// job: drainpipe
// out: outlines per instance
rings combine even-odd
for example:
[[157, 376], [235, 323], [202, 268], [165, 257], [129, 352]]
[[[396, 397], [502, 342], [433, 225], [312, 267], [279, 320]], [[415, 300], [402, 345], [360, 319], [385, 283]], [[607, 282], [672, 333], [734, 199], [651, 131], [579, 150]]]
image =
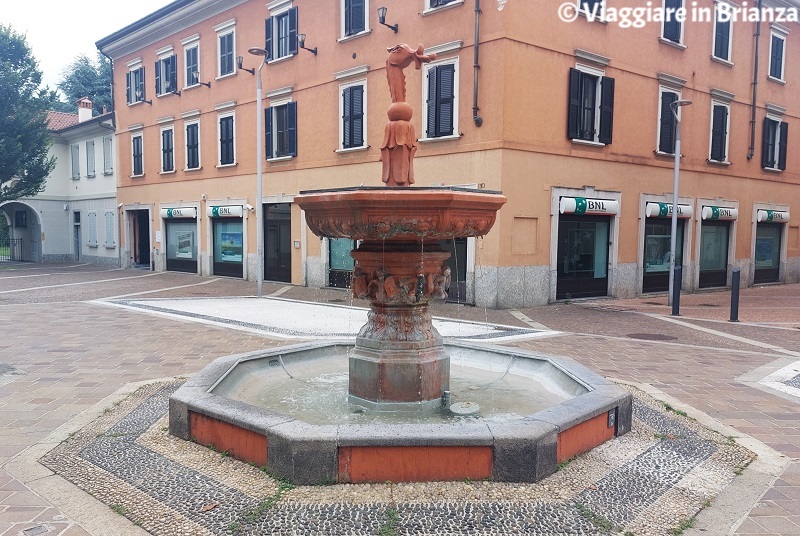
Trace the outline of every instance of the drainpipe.
[[[755, 38], [753, 79], [752, 90], [751, 115], [750, 128], [750, 144], [746, 159], [750, 160], [753, 158], [755, 150], [756, 123], [757, 101], [758, 78], [759, 56], [759, 46], [761, 31], [761, 21], [757, 19]], [[762, 12], [762, 0], [758, 0], [758, 12]]]
[[478, 104], [478, 75], [480, 66], [479, 63], [479, 49], [480, 29], [479, 20], [481, 11], [480, 6], [480, 0], [475, 0], [475, 12], [474, 35], [474, 60], [473, 99], [473, 122], [478, 127], [482, 126], [483, 119], [478, 114], [479, 109]]

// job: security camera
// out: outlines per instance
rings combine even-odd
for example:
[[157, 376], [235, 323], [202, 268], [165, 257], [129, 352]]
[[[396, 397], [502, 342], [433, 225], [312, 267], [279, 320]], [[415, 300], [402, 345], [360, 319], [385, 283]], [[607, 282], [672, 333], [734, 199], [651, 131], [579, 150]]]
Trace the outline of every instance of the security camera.
[[247, 210], [252, 212], [254, 209], [254, 207], [252, 205], [248, 204], [246, 204], [245, 207]]

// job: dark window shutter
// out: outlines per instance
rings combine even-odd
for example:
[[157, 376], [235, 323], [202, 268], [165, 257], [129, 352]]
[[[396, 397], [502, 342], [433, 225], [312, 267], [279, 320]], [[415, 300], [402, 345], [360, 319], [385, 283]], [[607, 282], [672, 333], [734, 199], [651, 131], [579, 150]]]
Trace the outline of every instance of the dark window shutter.
[[266, 155], [267, 159], [273, 158], [273, 107], [269, 107], [264, 111], [265, 115], [265, 122], [264, 120], [265, 128], [266, 150]]
[[365, 15], [364, 0], [350, 0], [345, 2], [345, 22], [346, 26], [345, 31], [346, 35], [352, 35], [365, 30]]
[[177, 57], [178, 56], [174, 55], [169, 58], [170, 60], [170, 69], [169, 73], [170, 83], [170, 87], [172, 92], [176, 92], [178, 90], [177, 75]]
[[600, 124], [599, 142], [605, 144], [612, 144], [613, 120], [614, 92], [614, 78], [602, 77], [601, 82]]
[[297, 54], [298, 50], [297, 34], [298, 32], [298, 7], [293, 7], [288, 11], [289, 29], [288, 37], [289, 47], [289, 54]]
[[129, 70], [126, 74], [126, 91], [127, 103], [129, 104], [133, 103], [133, 90], [131, 80], [131, 76], [132, 74]]
[[672, 92], [662, 92], [661, 109], [661, 120], [659, 132], [659, 152], [672, 154], [675, 150], [675, 140], [676, 124], [674, 114], [673, 115], [671, 104], [677, 100], [677, 94]]
[[156, 95], [160, 95], [162, 93], [161, 70], [161, 60], [155, 62], [155, 87]]
[[713, 108], [712, 131], [711, 160], [723, 162], [726, 158], [725, 151], [727, 131], [727, 116], [728, 112], [727, 107], [720, 105], [715, 105]]
[[343, 100], [342, 104], [343, 112], [342, 120], [343, 122], [343, 137], [342, 148], [348, 148], [353, 146], [351, 137], [352, 133], [352, 118], [351, 87], [344, 89], [342, 96]]
[[297, 156], [297, 102], [289, 102], [287, 105], [288, 109], [287, 126], [288, 134], [287, 132], [288, 142], [288, 153], [292, 156]]
[[714, 55], [719, 58], [730, 60], [729, 55], [730, 21], [726, 22], [718, 21], [716, 23], [715, 46]]
[[140, 75], [138, 84], [140, 93], [140, 100], [143, 101], [146, 99], [145, 86], [145, 71], [144, 67], [139, 67], [138, 71]]
[[568, 104], [568, 116], [567, 133], [570, 140], [579, 138], [580, 97], [580, 93], [582, 73], [574, 68], [570, 68], [569, 77]]
[[268, 53], [267, 59], [273, 57], [273, 23], [274, 17], [266, 18], [265, 25], [265, 49]]
[[773, 35], [772, 38], [770, 71], [770, 75], [775, 78], [781, 79], [781, 70], [782, 65], [784, 41], [780, 37]]
[[786, 168], [787, 148], [788, 144], [788, 122], [780, 122], [780, 131], [779, 150], [778, 163], [777, 167], [781, 170], [785, 170]]
[[680, 43], [681, 31], [681, 22], [676, 20], [675, 11], [682, 6], [684, 0], [665, 0], [665, 8], [672, 11], [665, 13], [665, 17], [669, 15], [669, 20], [664, 20], [664, 33], [663, 37], [668, 40], [672, 41], [676, 43]]
[[352, 147], [358, 147], [364, 145], [363, 132], [363, 86], [359, 85], [357, 86], [351, 87], [351, 97], [352, 137]]
[[353, 27], [351, 20], [352, 14], [352, 8], [353, 0], [344, 0], [344, 33], [346, 36], [351, 35], [354, 33], [352, 29]]
[[454, 76], [455, 66], [452, 64], [437, 66], [438, 88], [438, 106], [436, 136], [446, 136], [454, 134], [453, 122], [454, 106]]
[[765, 117], [763, 122], [762, 143], [762, 159], [761, 164], [763, 168], [772, 167], [772, 156], [774, 153], [774, 148], [770, 142], [770, 138], [772, 125], [772, 121], [768, 118]]
[[435, 127], [436, 123], [436, 107], [437, 85], [437, 77], [435, 67], [427, 70], [428, 82], [428, 97], [426, 105], [427, 107], [427, 121], [425, 137], [432, 138], [436, 136], [436, 131]]

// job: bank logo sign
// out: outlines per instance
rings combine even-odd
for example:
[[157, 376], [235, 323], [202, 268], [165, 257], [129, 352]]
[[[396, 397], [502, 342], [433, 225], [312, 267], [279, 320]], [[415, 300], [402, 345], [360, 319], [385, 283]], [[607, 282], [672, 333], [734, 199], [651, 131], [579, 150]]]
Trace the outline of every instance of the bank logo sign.
[[559, 205], [559, 213], [564, 214], [589, 215], [616, 215], [619, 211], [619, 201], [607, 199], [598, 199], [578, 197], [561, 197]]

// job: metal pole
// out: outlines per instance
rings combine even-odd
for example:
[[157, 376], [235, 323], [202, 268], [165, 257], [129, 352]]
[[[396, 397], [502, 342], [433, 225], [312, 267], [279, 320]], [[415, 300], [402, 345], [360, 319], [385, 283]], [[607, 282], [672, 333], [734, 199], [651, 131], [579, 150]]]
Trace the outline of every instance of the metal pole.
[[[678, 200], [679, 183], [681, 132], [680, 122], [677, 111], [679, 107], [673, 105], [673, 112], [675, 116], [676, 124], [675, 156], [674, 163], [673, 192], [672, 212], [671, 219], [670, 252], [668, 294], [669, 304], [673, 306], [673, 291], [675, 272], [676, 248], [677, 226]], [[677, 316], [677, 312], [673, 311], [672, 315]], [[678, 293], [680, 290], [680, 283], [678, 283]]]
[[731, 297], [730, 320], [732, 322], [738, 322], [739, 297], [740, 285], [740, 271], [739, 267], [735, 267], [732, 269], [731, 286]]
[[672, 316], [679, 316], [680, 304], [680, 292], [682, 277], [682, 265], [676, 265], [674, 273], [674, 282], [672, 296]]
[[263, 112], [262, 107], [262, 86], [261, 71], [265, 63], [263, 60], [258, 69], [257, 78], [257, 90], [256, 123], [257, 133], [256, 137], [257, 143], [257, 179], [256, 200], [255, 205], [256, 215], [257, 259], [257, 294], [258, 298], [263, 298], [263, 293], [264, 268], [263, 251], [264, 247], [263, 224], [262, 220], [263, 216], [262, 196], [263, 194], [263, 139], [262, 116]]

